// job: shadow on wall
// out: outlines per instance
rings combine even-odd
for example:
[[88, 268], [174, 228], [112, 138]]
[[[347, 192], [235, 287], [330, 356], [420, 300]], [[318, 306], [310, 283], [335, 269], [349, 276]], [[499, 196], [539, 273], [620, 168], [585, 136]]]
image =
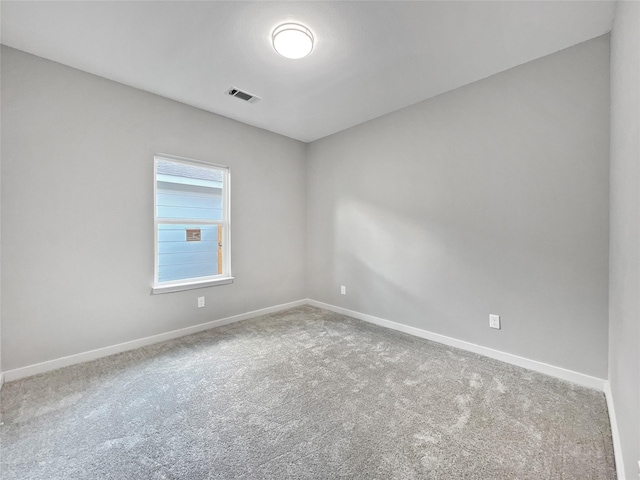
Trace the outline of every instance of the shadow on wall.
[[[342, 198], [336, 203], [333, 267], [336, 282], [346, 282], [350, 284], [347, 301], [350, 309], [365, 313], [372, 313], [390, 320], [436, 330], [435, 325], [446, 323], [454, 325], [458, 316], [454, 308], [447, 311], [437, 308], [438, 304], [433, 297], [441, 294], [441, 290], [445, 288], [447, 249], [438, 225], [394, 211], [383, 205]], [[421, 318], [415, 318], [415, 310], [421, 311]], [[458, 279], [459, 283], [464, 283], [465, 279]]]
[[[456, 207], [448, 217], [429, 212], [427, 208], [417, 208], [412, 212], [394, 210], [385, 205], [381, 195], [380, 200], [366, 202], [341, 196], [334, 200], [335, 215], [328, 248], [333, 255], [330, 280], [334, 285], [349, 284], [348, 296], [343, 299], [347, 308], [475, 343], [483, 338], [498, 348], [508, 351], [513, 349], [494, 343], [509, 341], [520, 334], [531, 341], [545, 342], [550, 334], [576, 336], [563, 317], [580, 315], [584, 290], [575, 281], [577, 274], [572, 260], [550, 242], [533, 242], [517, 238], [522, 232], [511, 233], [508, 226], [501, 228], [501, 220], [487, 216], [470, 222], [462, 216], [456, 216]], [[497, 337], [488, 329], [488, 313], [498, 313], [510, 319], [509, 332]], [[543, 328], [530, 328], [538, 317], [557, 319], [553, 332]]]

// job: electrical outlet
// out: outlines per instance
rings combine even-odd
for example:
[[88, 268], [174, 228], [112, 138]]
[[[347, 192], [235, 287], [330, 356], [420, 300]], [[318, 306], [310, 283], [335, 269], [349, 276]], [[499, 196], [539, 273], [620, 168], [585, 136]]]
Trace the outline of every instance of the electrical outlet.
[[498, 329], [502, 328], [500, 326], [500, 316], [498, 315], [490, 314], [489, 317], [489, 324], [490, 328]]
[[205, 307], [205, 298], [203, 295], [202, 297], [198, 297], [198, 301], [197, 304], [198, 308], [202, 308]]
[[341, 286], [341, 287], [340, 291], [341, 295], [346, 295], [346, 286]]

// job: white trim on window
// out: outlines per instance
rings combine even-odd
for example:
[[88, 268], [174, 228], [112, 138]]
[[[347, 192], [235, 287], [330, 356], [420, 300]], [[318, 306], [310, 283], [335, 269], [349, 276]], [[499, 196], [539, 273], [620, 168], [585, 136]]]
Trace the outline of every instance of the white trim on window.
[[158, 294], [169, 293], [194, 289], [203, 288], [220, 285], [224, 285], [233, 283], [235, 277], [224, 277], [220, 278], [211, 278], [207, 280], [199, 281], [190, 281], [187, 283], [170, 283], [154, 285], [152, 288], [152, 294]]
[[[155, 154], [154, 159], [153, 193], [154, 197], [154, 274], [151, 294], [167, 293], [234, 283], [234, 278], [231, 274], [231, 256], [230, 187], [230, 168], [227, 166], [164, 154]], [[222, 219], [159, 218], [157, 209], [158, 179], [157, 166], [159, 160], [220, 170], [223, 174], [222, 185]], [[222, 227], [221, 242], [221, 256], [222, 270], [220, 274], [201, 277], [195, 277], [172, 281], [158, 282], [159, 271], [158, 226], [165, 224], [216, 225]]]

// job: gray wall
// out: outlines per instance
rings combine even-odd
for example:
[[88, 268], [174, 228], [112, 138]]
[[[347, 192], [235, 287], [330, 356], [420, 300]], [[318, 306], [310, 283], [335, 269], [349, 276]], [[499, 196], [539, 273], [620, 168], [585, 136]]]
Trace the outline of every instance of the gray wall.
[[[4, 381], [4, 378], [2, 364], [2, 339], [1, 335], [2, 327], [2, 320], [1, 311], [2, 313], [1, 302], [2, 291], [1, 284], [1, 246], [2, 242], [1, 227], [1, 212], [0, 214], [0, 389]], [[0, 212], [2, 211], [1, 202], [1, 172], [0, 175]], [[1, 73], [2, 51], [0, 48], [0, 71]], [[0, 173], [2, 170], [1, 165], [1, 145], [0, 147]], [[2, 112], [2, 100], [0, 95], [0, 112]], [[1, 113], [0, 115], [0, 139], [1, 137]], [[0, 76], [0, 92], [1, 90], [1, 74]]]
[[[608, 37], [601, 37], [307, 145], [285, 138], [3, 47], [2, 92], [3, 326], [5, 370], [127, 341], [306, 297], [319, 300], [602, 378], [607, 377], [608, 173]], [[148, 295], [153, 273], [152, 156], [157, 151], [226, 164], [232, 166], [233, 250], [235, 285], [156, 296]], [[488, 313], [502, 315], [502, 331], [488, 329]], [[207, 296], [207, 308], [195, 308], [197, 295]], [[339, 285], [347, 285], [348, 296], [339, 295]]]
[[[2, 272], [3, 370], [7, 370], [305, 298], [306, 204], [304, 144], [57, 64], [3, 46], [2, 53]], [[159, 152], [230, 165], [232, 174], [232, 244], [234, 284], [171, 294], [150, 296], [153, 273], [153, 154]], [[196, 309], [196, 296], [206, 296], [207, 307]]]
[[[607, 378], [609, 134], [609, 38], [604, 36], [502, 73], [315, 142], [308, 146], [308, 287], [310, 298], [601, 378]], [[503, 328], [500, 332], [488, 327], [489, 312], [502, 316]], [[340, 285], [347, 285], [347, 296], [340, 296]]]
[[622, 447], [626, 476], [629, 480], [637, 478], [640, 453], [640, 217], [640, 4], [636, 2], [618, 2], [611, 41], [611, 196], [610, 223], [610, 275], [609, 298], [610, 325], [609, 334], [609, 378]]

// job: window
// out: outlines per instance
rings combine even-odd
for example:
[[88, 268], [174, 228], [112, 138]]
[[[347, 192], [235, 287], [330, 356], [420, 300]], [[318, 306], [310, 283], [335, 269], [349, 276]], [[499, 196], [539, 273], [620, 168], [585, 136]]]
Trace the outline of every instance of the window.
[[228, 167], [215, 165], [164, 155], [154, 157], [155, 163], [155, 206], [155, 273], [152, 293], [166, 293], [233, 282], [230, 266], [229, 188], [230, 176]]

